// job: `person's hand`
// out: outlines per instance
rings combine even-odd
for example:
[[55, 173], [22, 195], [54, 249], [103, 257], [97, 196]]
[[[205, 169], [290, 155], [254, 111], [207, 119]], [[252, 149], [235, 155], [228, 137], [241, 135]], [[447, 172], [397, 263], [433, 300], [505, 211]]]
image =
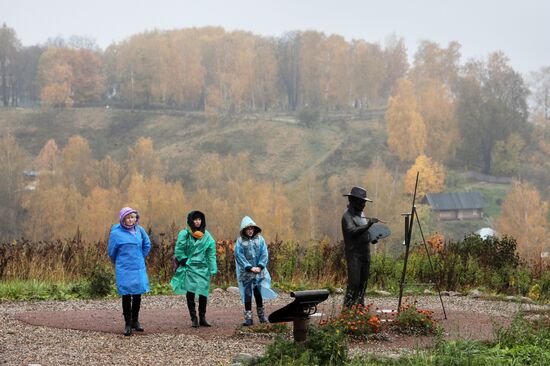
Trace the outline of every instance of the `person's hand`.
[[260, 267], [252, 267], [251, 271], [255, 273], [260, 273], [261, 271]]

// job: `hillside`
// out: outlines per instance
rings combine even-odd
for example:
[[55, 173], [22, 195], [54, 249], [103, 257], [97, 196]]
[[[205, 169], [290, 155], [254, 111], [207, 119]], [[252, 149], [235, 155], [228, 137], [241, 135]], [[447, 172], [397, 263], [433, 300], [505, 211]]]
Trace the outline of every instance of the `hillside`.
[[35, 157], [47, 141], [53, 138], [61, 149], [70, 136], [79, 134], [88, 140], [97, 160], [107, 155], [121, 159], [129, 146], [133, 146], [140, 136], [151, 138], [162, 162], [167, 169], [167, 178], [186, 180], [190, 164], [199, 157], [211, 153], [227, 156], [245, 152], [250, 155], [254, 170], [260, 177], [281, 179], [285, 182], [292, 182], [311, 170], [321, 176], [327, 176], [341, 170], [367, 168], [377, 151], [386, 155], [384, 130], [375, 120], [347, 120], [342, 117], [329, 117], [309, 129], [290, 116], [260, 115], [245, 115], [230, 117], [208, 118], [202, 113], [182, 113], [164, 114], [152, 111], [131, 112], [124, 110], [84, 108], [86, 109], [73, 109], [32, 110], [28, 109], [0, 110], [0, 134], [9, 131], [16, 137], [19, 144]]
[[[140, 137], [150, 137], [165, 170], [164, 177], [171, 181], [180, 181], [186, 187], [194, 183], [191, 173], [197, 161], [208, 154], [216, 154], [223, 158], [241, 153], [249, 153], [252, 175], [261, 180], [282, 181], [295, 213], [302, 219], [305, 212], [297, 213], [296, 209], [304, 209], [303, 184], [311, 185], [311, 178], [326, 187], [316, 193], [320, 200], [313, 205], [331, 208], [331, 212], [307, 212], [323, 222], [322, 227], [332, 235], [339, 235], [339, 226], [333, 216], [342, 209], [344, 202], [326, 202], [331, 194], [339, 199], [341, 191], [348, 189], [348, 185], [361, 184], [364, 174], [376, 157], [380, 157], [400, 183], [402, 174], [411, 166], [402, 163], [388, 151], [385, 125], [379, 114], [363, 118], [353, 115], [326, 115], [309, 128], [298, 121], [296, 116], [288, 114], [243, 114], [231, 116], [216, 116], [193, 112], [132, 111], [116, 109], [94, 108], [77, 108], [73, 109], [0, 109], [0, 134], [10, 132], [31, 158], [36, 156], [49, 139], [54, 139], [61, 150], [72, 135], [80, 135], [88, 140], [95, 159], [99, 160], [109, 155], [116, 160], [127, 159], [128, 148], [134, 146]], [[509, 189], [508, 185], [477, 185], [461, 178], [461, 174], [449, 172], [447, 189], [457, 191], [470, 189], [481, 191], [487, 204], [486, 217], [479, 221], [439, 223], [426, 206], [423, 210], [423, 225], [427, 232], [437, 231], [446, 233], [456, 240], [462, 239], [465, 234], [493, 224], [491, 220], [500, 214], [500, 204]], [[391, 225], [395, 232], [402, 232], [400, 212], [407, 208], [409, 198], [404, 199], [391, 210], [395, 216]], [[333, 175], [342, 178], [338, 186], [327, 190], [327, 179]], [[401, 242], [400, 236], [396, 236], [394, 241], [396, 246]], [[27, 169], [35, 168], [30, 158]], [[223, 187], [215, 194], [224, 195]]]

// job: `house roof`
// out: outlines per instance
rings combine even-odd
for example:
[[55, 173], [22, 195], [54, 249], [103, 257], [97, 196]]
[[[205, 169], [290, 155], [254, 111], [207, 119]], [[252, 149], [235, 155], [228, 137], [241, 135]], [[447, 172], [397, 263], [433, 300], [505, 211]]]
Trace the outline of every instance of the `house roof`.
[[437, 211], [448, 210], [475, 209], [481, 209], [485, 207], [484, 200], [479, 192], [447, 192], [443, 193], [430, 193], [426, 194], [426, 198], [432, 209]]

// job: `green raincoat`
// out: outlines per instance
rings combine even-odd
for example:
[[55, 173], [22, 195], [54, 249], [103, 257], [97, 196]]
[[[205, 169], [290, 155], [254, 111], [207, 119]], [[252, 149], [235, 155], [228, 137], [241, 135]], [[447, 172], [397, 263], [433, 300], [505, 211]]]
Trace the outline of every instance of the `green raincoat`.
[[[208, 297], [211, 277], [217, 273], [216, 253], [216, 242], [208, 231], [204, 229], [204, 235], [199, 239], [194, 238], [189, 227], [179, 232], [175, 248], [174, 254], [179, 263], [185, 262], [185, 265], [179, 265], [170, 283], [175, 293], [184, 295], [189, 292]], [[192, 214], [197, 211], [189, 213], [188, 222]]]

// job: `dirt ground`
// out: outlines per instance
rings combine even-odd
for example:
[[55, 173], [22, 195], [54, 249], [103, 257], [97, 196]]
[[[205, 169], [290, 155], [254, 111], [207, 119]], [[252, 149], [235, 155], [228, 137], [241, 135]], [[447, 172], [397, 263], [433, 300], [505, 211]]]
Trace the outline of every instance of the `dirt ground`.
[[[146, 332], [133, 332], [137, 335], [144, 335], [161, 333], [170, 334], [189, 334], [198, 336], [205, 339], [216, 337], [230, 338], [236, 336], [237, 330], [241, 329], [242, 313], [242, 307], [232, 307], [223, 309], [215, 308], [208, 311], [207, 318], [213, 327], [206, 327], [192, 328], [186, 309], [161, 309], [143, 310], [140, 315], [140, 321]], [[15, 315], [17, 319], [32, 325], [56, 328], [119, 334], [121, 333], [123, 326], [122, 316], [120, 312], [110, 310], [88, 310], [86, 311], [33, 311], [19, 313]], [[459, 311], [447, 311], [447, 319], [445, 319], [442, 311], [434, 313], [435, 321], [445, 329], [446, 337], [452, 339], [459, 337], [469, 339], [488, 340], [492, 339], [495, 324], [508, 325], [511, 319], [506, 317]], [[434, 338], [415, 335], [406, 335], [390, 333], [386, 341], [377, 341], [378, 346], [394, 348], [401, 348], [433, 345]], [[320, 316], [311, 317], [310, 323], [318, 323]], [[320, 307], [318, 312], [327, 314], [327, 308]]]
[[[231, 365], [235, 356], [240, 353], [246, 353], [256, 356], [263, 355], [267, 344], [273, 342], [273, 337], [255, 333], [242, 332], [243, 308], [238, 294], [216, 288], [209, 298], [207, 318], [213, 327], [192, 328], [184, 296], [144, 296], [139, 320], [146, 330], [142, 333], [136, 332], [130, 337], [123, 337], [122, 332], [124, 327], [120, 299], [29, 302], [0, 302], [0, 364], [12, 365], [33, 364], [51, 365], [55, 364], [80, 365], [84, 362], [93, 365], [142, 364], [209, 365]], [[434, 311], [434, 320], [444, 329], [444, 336], [448, 339], [462, 339], [493, 340], [495, 325], [508, 325], [518, 310], [550, 312], [549, 305], [521, 304], [509, 301], [492, 301], [464, 296], [448, 296], [443, 298], [447, 315], [445, 320], [438, 296], [422, 296], [409, 300], [418, 301], [417, 308]], [[349, 355], [400, 355], [435, 344], [435, 336], [405, 335], [384, 331], [383, 336], [364, 342], [351, 342]], [[334, 295], [318, 306], [318, 313], [311, 317], [310, 323], [314, 324], [338, 313], [342, 303], [342, 295]], [[373, 305], [372, 309], [395, 309], [397, 300], [390, 296], [369, 298]], [[269, 314], [292, 301], [289, 294], [281, 293], [278, 298], [266, 304], [266, 313]]]

